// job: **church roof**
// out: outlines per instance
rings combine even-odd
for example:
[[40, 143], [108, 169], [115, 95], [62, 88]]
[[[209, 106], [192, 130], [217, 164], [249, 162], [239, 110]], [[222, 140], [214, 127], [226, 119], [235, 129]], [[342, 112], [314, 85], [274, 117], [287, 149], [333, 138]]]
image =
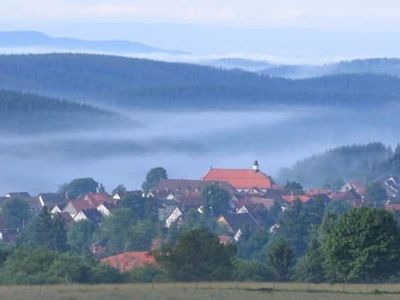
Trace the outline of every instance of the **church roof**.
[[251, 189], [255, 188], [260, 189], [270, 189], [272, 186], [272, 182], [270, 178], [265, 174], [259, 171], [254, 170], [250, 169], [216, 169], [212, 168], [203, 178], [204, 181], [225, 181], [232, 185], [236, 189]]

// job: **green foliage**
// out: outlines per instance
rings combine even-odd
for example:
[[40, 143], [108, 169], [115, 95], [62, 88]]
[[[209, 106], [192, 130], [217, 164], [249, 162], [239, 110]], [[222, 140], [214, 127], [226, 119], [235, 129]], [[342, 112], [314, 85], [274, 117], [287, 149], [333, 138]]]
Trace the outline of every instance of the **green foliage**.
[[68, 250], [67, 241], [67, 235], [66, 230], [62, 221], [58, 215], [53, 218], [49, 211], [46, 207], [43, 207], [38, 215], [34, 218], [32, 222], [29, 226], [24, 233], [23, 240], [23, 244], [28, 245], [33, 248], [42, 248], [50, 250], [58, 251], [62, 252]]
[[237, 256], [241, 258], [248, 259], [256, 259], [261, 260], [265, 256], [265, 252], [269, 238], [268, 232], [265, 230], [253, 232], [247, 228], [245, 228], [242, 233], [242, 234], [238, 243], [238, 251]]
[[29, 206], [27, 202], [21, 199], [15, 198], [17, 199], [11, 199], [5, 202], [2, 207], [6, 227], [11, 230], [16, 230], [21, 229], [24, 225], [28, 223], [32, 216], [30, 210]]
[[167, 281], [168, 279], [166, 274], [165, 271], [157, 267], [153, 266], [143, 266], [145, 267], [135, 268], [129, 272], [129, 281], [132, 282], [144, 283], [157, 282]]
[[121, 184], [119, 185], [113, 189], [112, 194], [113, 195], [117, 194], [118, 193], [125, 194], [127, 191], [126, 187], [123, 185]]
[[386, 147], [381, 143], [372, 143], [365, 145], [353, 145], [336, 148], [319, 155], [315, 155], [302, 161], [297, 162], [292, 168], [283, 170], [279, 176], [281, 180], [291, 179], [302, 183], [306, 186], [312, 187], [319, 186], [327, 186], [336, 190], [338, 180], [342, 181], [355, 180], [364, 182], [372, 176], [376, 178], [375, 170], [379, 165], [389, 159], [392, 154], [391, 149]]
[[94, 128], [95, 124], [97, 127], [101, 124], [112, 126], [118, 123], [122, 124], [122, 119], [116, 114], [95, 108], [91, 106], [63, 100], [48, 98], [41, 96], [26, 93], [22, 93], [0, 90], [0, 132], [17, 133], [26, 133], [50, 131], [58, 131], [68, 129], [77, 129]]
[[92, 178], [76, 178], [78, 179], [74, 179], [69, 183], [65, 185], [64, 185], [60, 188], [60, 192], [65, 193], [69, 199], [74, 199], [87, 193], [95, 193], [99, 187], [99, 183], [97, 182]]
[[122, 208], [113, 211], [113, 214], [105, 219], [100, 229], [100, 235], [107, 247], [108, 252], [113, 254], [128, 251], [143, 251], [148, 250], [157, 231], [157, 224], [152, 222], [151, 220], [145, 220], [137, 219], [135, 215], [133, 215], [131, 210], [127, 208]]
[[83, 257], [93, 242], [95, 232], [97, 228], [96, 224], [90, 221], [84, 220], [75, 223], [70, 226], [68, 230], [68, 244], [72, 252]]
[[300, 201], [295, 201], [289, 205], [285, 212], [281, 216], [278, 222], [277, 237], [287, 240], [293, 248], [296, 257], [302, 256], [305, 252], [307, 247], [307, 243], [312, 225], [316, 225], [321, 223], [324, 213], [324, 204], [317, 200], [303, 205]]
[[219, 241], [217, 236], [204, 229], [197, 229], [182, 234], [179, 238], [175, 246], [166, 246], [157, 257], [158, 262], [162, 265], [173, 279], [183, 281], [200, 281], [227, 280], [231, 278], [233, 270], [232, 258], [234, 257], [236, 250], [233, 245], [223, 246]]
[[202, 194], [202, 204], [204, 211], [204, 213], [208, 215], [217, 216], [222, 214], [226, 214], [230, 209], [230, 201], [231, 197], [227, 191], [219, 187], [218, 184], [209, 184], [203, 189]]
[[268, 264], [272, 271], [275, 280], [280, 281], [288, 281], [291, 275], [291, 271], [294, 261], [294, 253], [290, 245], [286, 240], [282, 239], [277, 239], [269, 246], [268, 253]]
[[299, 183], [295, 181], [291, 181], [287, 180], [285, 187], [285, 189], [292, 191], [301, 191], [303, 190], [303, 186]]
[[387, 197], [385, 189], [378, 183], [374, 182], [374, 183], [367, 185], [365, 199], [369, 206], [377, 208], [383, 208]]
[[331, 279], [340, 281], [361, 282], [367, 282], [384, 281], [394, 275], [398, 275], [400, 271], [400, 233], [392, 214], [384, 211], [371, 208], [354, 209], [341, 217], [337, 225], [332, 228], [327, 234], [323, 247], [327, 262], [327, 270]]
[[43, 249], [33, 250], [21, 249], [17, 249], [8, 257], [0, 271], [0, 284], [44, 284], [67, 283], [90, 283], [113, 282], [120, 282], [124, 278], [114, 270], [99, 265], [95, 262], [84, 261], [80, 258], [71, 256], [66, 254], [61, 254]]
[[168, 177], [167, 172], [164, 168], [160, 167], [157, 167], [152, 169], [147, 173], [145, 181], [142, 185], [142, 188], [145, 193], [149, 192], [149, 191], [157, 185], [161, 180], [169, 178]]
[[271, 280], [272, 276], [271, 272], [266, 265], [261, 262], [257, 260], [248, 260], [236, 259], [234, 262], [234, 279], [240, 281], [264, 281]]
[[318, 235], [318, 231], [315, 231], [313, 236], [310, 242], [307, 250], [304, 256], [299, 259], [295, 267], [294, 274], [295, 279], [300, 281], [305, 282], [319, 283], [325, 281], [325, 267], [324, 269], [325, 262], [325, 258], [323, 253]]

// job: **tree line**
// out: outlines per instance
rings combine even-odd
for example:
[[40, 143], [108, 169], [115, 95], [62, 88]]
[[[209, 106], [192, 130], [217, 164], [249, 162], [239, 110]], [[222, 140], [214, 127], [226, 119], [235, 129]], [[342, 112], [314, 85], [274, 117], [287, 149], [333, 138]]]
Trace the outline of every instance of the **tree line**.
[[335, 75], [304, 80], [286, 80], [238, 70], [226, 70], [209, 67], [177, 63], [169, 63], [140, 59], [133, 59], [110, 56], [73, 54], [50, 54], [46, 55], [14, 55], [0, 56], [0, 88], [28, 91], [36, 93], [56, 95], [70, 99], [76, 99], [117, 106], [143, 107], [150, 108], [158, 107], [169, 108], [236, 108], [268, 106], [272, 104], [358, 105], [381, 104], [385, 102], [397, 101], [400, 90], [399, 78], [375, 74], [351, 74]]
[[[328, 202], [319, 197], [305, 203], [295, 201], [288, 205], [278, 201], [269, 209], [259, 209], [256, 216], [263, 219], [263, 226], [257, 229], [244, 226], [238, 242], [221, 243], [220, 236], [224, 231], [216, 221], [219, 216], [230, 212], [230, 195], [218, 186], [211, 184], [202, 191], [202, 215], [195, 208], [185, 212], [185, 223], [175, 224], [168, 228], [159, 220], [157, 202], [151, 197], [144, 196], [142, 192], [127, 193], [123, 186], [117, 186], [113, 192], [125, 192], [117, 209], [99, 225], [91, 221], [80, 221], [66, 227], [59, 215], [53, 216], [45, 206], [38, 214], [32, 214], [27, 203], [21, 199], [14, 199], [3, 203], [2, 208], [7, 226], [18, 233], [15, 245], [0, 245], [0, 284], [84, 283], [115, 282], [194, 281], [246, 280], [251, 281], [351, 282], [398, 282], [400, 278], [400, 231], [397, 221], [400, 215], [384, 211], [376, 205], [380, 194], [377, 188], [367, 188], [365, 207], [355, 208], [345, 202]], [[92, 245], [102, 245], [106, 250], [105, 256], [128, 251], [150, 251], [154, 239], [161, 241], [161, 246], [152, 250], [158, 265], [137, 268], [129, 272], [121, 273], [100, 264], [91, 251]], [[102, 185], [90, 178], [81, 178], [59, 187], [71, 198], [90, 192], [102, 190]], [[149, 190], [169, 174], [162, 168], [155, 168], [149, 172], [143, 184], [144, 189]], [[298, 183], [288, 181], [287, 188], [295, 191], [303, 188]]]

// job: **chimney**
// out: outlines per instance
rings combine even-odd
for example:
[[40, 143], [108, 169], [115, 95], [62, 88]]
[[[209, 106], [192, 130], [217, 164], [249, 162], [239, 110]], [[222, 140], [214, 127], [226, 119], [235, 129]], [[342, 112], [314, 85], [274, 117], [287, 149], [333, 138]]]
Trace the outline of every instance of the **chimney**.
[[259, 164], [257, 160], [255, 160], [253, 164], [253, 165], [252, 169], [256, 172], [259, 172], [260, 168], [259, 170]]

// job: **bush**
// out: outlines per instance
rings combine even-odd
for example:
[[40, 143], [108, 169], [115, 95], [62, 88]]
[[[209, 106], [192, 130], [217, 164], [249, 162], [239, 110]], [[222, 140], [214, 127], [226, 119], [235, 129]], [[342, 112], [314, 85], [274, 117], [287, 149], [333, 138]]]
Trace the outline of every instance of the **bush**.
[[168, 279], [166, 273], [161, 269], [157, 267], [153, 266], [143, 266], [145, 267], [137, 268], [133, 269], [129, 274], [129, 281], [134, 282], [142, 282], [146, 283], [155, 282], [160, 282], [168, 281]]
[[240, 281], [264, 281], [271, 280], [273, 276], [272, 276], [271, 272], [266, 265], [256, 260], [243, 260], [239, 259], [234, 261], [234, 279]]

